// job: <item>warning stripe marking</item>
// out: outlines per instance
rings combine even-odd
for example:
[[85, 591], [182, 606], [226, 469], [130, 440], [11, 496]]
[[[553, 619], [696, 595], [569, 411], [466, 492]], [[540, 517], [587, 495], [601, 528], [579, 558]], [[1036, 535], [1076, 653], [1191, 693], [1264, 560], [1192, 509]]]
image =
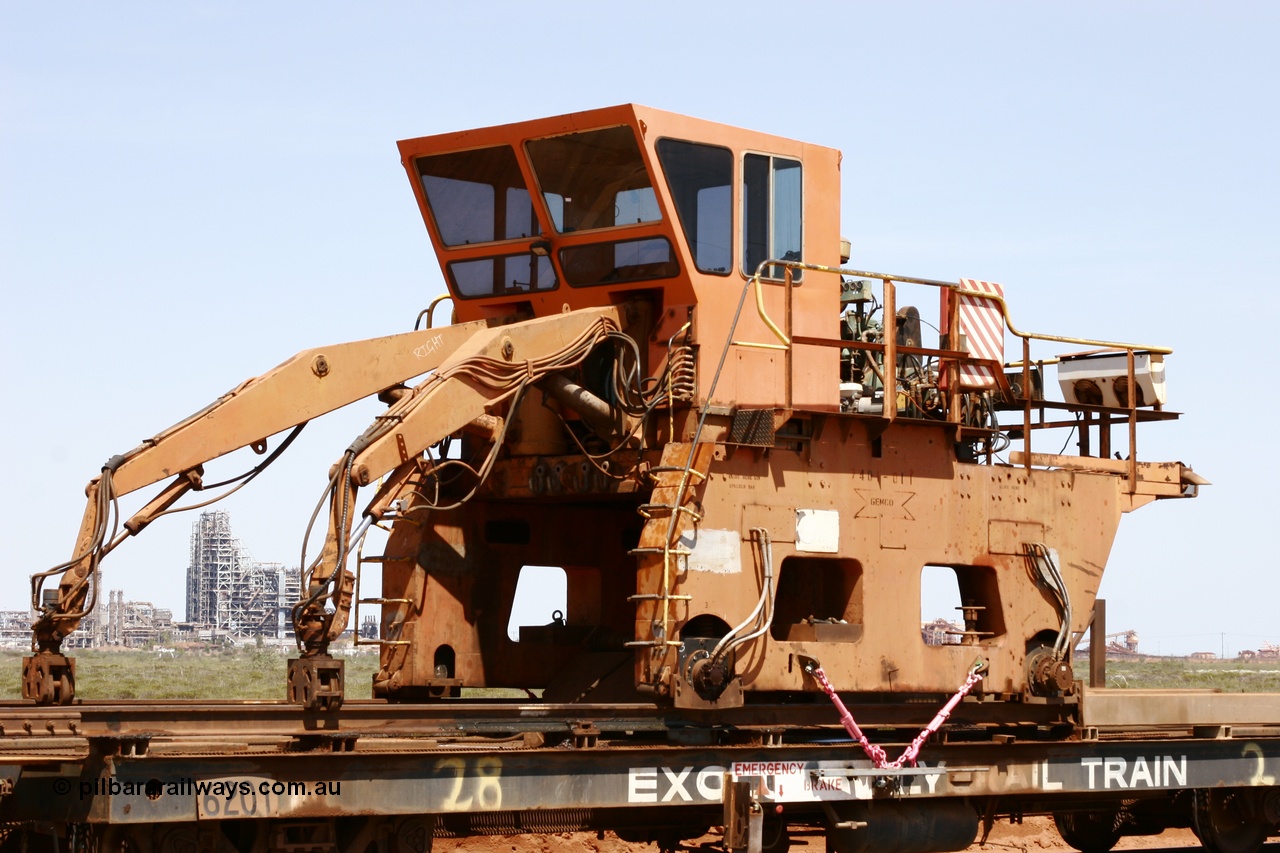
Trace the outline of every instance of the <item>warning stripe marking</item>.
[[[1002, 364], [1004, 360], [1004, 335], [1005, 327], [1002, 309], [999, 303], [975, 296], [959, 295], [958, 300], [958, 315], [960, 332], [967, 338], [968, 352], [972, 358], [994, 360]], [[959, 384], [966, 389], [986, 389], [996, 387], [995, 369], [966, 363], [961, 365], [959, 372]], [[994, 294], [1003, 298], [1004, 287], [997, 283], [971, 279], [960, 279], [960, 289]]]

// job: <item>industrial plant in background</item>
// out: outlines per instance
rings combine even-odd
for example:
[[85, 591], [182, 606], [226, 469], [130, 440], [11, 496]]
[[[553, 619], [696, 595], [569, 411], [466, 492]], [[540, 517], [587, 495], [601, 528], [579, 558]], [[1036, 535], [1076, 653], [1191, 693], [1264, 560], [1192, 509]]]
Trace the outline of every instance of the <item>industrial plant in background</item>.
[[203, 512], [193, 525], [186, 588], [186, 620], [196, 638], [225, 638], [240, 639], [255, 637], [282, 639], [292, 634], [289, 611], [300, 596], [299, 570], [276, 562], [258, 562], [232, 533], [229, 515], [226, 511]]
[[[66, 640], [69, 647], [84, 649], [113, 647], [140, 648], [192, 641], [292, 640], [290, 609], [300, 596], [299, 571], [277, 562], [258, 562], [232, 533], [229, 515], [226, 511], [204, 512], [192, 526], [186, 586], [186, 621], [174, 621], [172, 611], [147, 601], [126, 601], [123, 590], [101, 590], [84, 619], [84, 630]], [[30, 644], [31, 610], [0, 611], [0, 648], [27, 648]], [[376, 632], [376, 625], [364, 629]]]
[[[98, 595], [93, 609], [84, 619], [85, 629], [80, 636], [68, 639], [73, 648], [84, 649], [112, 647], [147, 648], [171, 642], [180, 635], [182, 626], [174, 622], [171, 609], [158, 607], [149, 601], [125, 601], [123, 590], [111, 590], [104, 595]], [[34, 617], [30, 610], [0, 611], [0, 649], [24, 649], [30, 646], [30, 624]]]

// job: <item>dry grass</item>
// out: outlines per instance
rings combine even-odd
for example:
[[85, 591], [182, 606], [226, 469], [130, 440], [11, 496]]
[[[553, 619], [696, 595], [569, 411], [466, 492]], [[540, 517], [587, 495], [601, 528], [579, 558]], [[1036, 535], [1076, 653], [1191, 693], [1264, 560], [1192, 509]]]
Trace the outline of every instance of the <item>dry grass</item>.
[[[77, 695], [86, 700], [130, 699], [284, 699], [286, 658], [286, 650], [251, 647], [210, 651], [179, 651], [173, 656], [158, 656], [155, 652], [114, 650], [76, 650]], [[1280, 692], [1280, 661], [1192, 661], [1174, 658], [1153, 658], [1142, 661], [1108, 661], [1107, 686], [1117, 688], [1207, 688], [1230, 692]], [[377, 654], [362, 654], [346, 657], [346, 689], [348, 698], [370, 698], [373, 673], [377, 670]], [[21, 651], [0, 651], [0, 699], [17, 699], [20, 695]], [[1077, 666], [1077, 675], [1087, 675], [1087, 667]]]
[[1145, 688], [1168, 689], [1182, 688], [1213, 689], [1225, 692], [1280, 692], [1280, 661], [1193, 661], [1177, 658], [1151, 658], [1141, 661], [1107, 661], [1107, 686], [1114, 688]]
[[[280, 650], [269, 648], [247, 648], [213, 651], [179, 651], [172, 657], [144, 651], [76, 650], [76, 695], [87, 700], [124, 699], [285, 699], [286, 654]], [[346, 695], [350, 698], [370, 698], [372, 677], [377, 668], [377, 654], [363, 654], [345, 658]], [[0, 672], [8, 672], [9, 676], [0, 676], [0, 698], [15, 699], [20, 696], [21, 652], [0, 652]]]

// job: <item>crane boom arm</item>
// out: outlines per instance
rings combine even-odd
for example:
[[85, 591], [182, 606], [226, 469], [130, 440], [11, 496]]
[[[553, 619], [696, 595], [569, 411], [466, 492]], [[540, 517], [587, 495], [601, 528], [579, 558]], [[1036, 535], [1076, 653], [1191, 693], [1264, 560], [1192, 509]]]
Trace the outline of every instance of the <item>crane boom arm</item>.
[[435, 369], [463, 343], [488, 326], [487, 322], [480, 321], [310, 349], [301, 352], [266, 373], [242, 383], [209, 406], [125, 453], [113, 473], [114, 494], [121, 496], [241, 448], [261, 442], [268, 437]]
[[[304, 350], [264, 374], [244, 382], [198, 412], [109, 461], [87, 487], [88, 501], [73, 555], [68, 562], [33, 577], [33, 606], [40, 614], [33, 626], [35, 646], [42, 652], [58, 653], [62, 639], [75, 629], [86, 612], [90, 578], [114, 543], [105, 541], [107, 518], [112, 500], [172, 476], [176, 478], [124, 525], [128, 535], [135, 534], [189, 490], [200, 488], [203, 463], [249, 445], [263, 451], [270, 436], [436, 369], [458, 348], [489, 325], [485, 320]], [[42, 595], [44, 580], [60, 572], [56, 597]]]

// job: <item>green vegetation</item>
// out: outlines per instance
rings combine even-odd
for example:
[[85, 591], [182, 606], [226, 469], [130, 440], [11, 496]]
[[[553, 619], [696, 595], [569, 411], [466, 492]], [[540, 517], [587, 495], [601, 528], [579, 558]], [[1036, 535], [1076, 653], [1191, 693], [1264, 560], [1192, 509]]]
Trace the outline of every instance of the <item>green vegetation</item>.
[[[161, 656], [154, 651], [76, 650], [77, 696], [87, 700], [126, 699], [283, 699], [286, 658], [297, 653], [291, 648], [252, 647], [203, 650], [181, 650]], [[1107, 685], [1114, 688], [1213, 689], [1225, 692], [1280, 692], [1280, 661], [1193, 661], [1175, 658], [1152, 658], [1136, 661], [1107, 661]], [[376, 653], [365, 653], [345, 657], [347, 697], [369, 698], [378, 660]], [[20, 695], [21, 651], [0, 651], [0, 699], [17, 699]], [[476, 695], [524, 696], [523, 691], [475, 691]], [[1076, 660], [1077, 676], [1087, 677], [1087, 660]]]
[[[97, 650], [75, 650], [77, 696], [86, 700], [124, 699], [285, 699], [286, 650], [296, 656], [292, 648], [251, 647], [198, 651], [182, 650], [162, 656], [153, 651]], [[378, 656], [371, 653], [344, 657], [346, 694], [350, 698], [371, 698], [372, 676], [377, 668]], [[0, 698], [17, 699], [20, 695], [21, 652], [0, 651]]]
[[[1223, 660], [1195, 661], [1179, 658], [1149, 658], [1136, 661], [1123, 661], [1109, 660], [1107, 664], [1107, 686], [1112, 688], [1191, 689], [1211, 689], [1226, 692], [1280, 692], [1280, 660], [1256, 661]], [[1077, 676], [1087, 677], [1087, 661], [1076, 661]]]

